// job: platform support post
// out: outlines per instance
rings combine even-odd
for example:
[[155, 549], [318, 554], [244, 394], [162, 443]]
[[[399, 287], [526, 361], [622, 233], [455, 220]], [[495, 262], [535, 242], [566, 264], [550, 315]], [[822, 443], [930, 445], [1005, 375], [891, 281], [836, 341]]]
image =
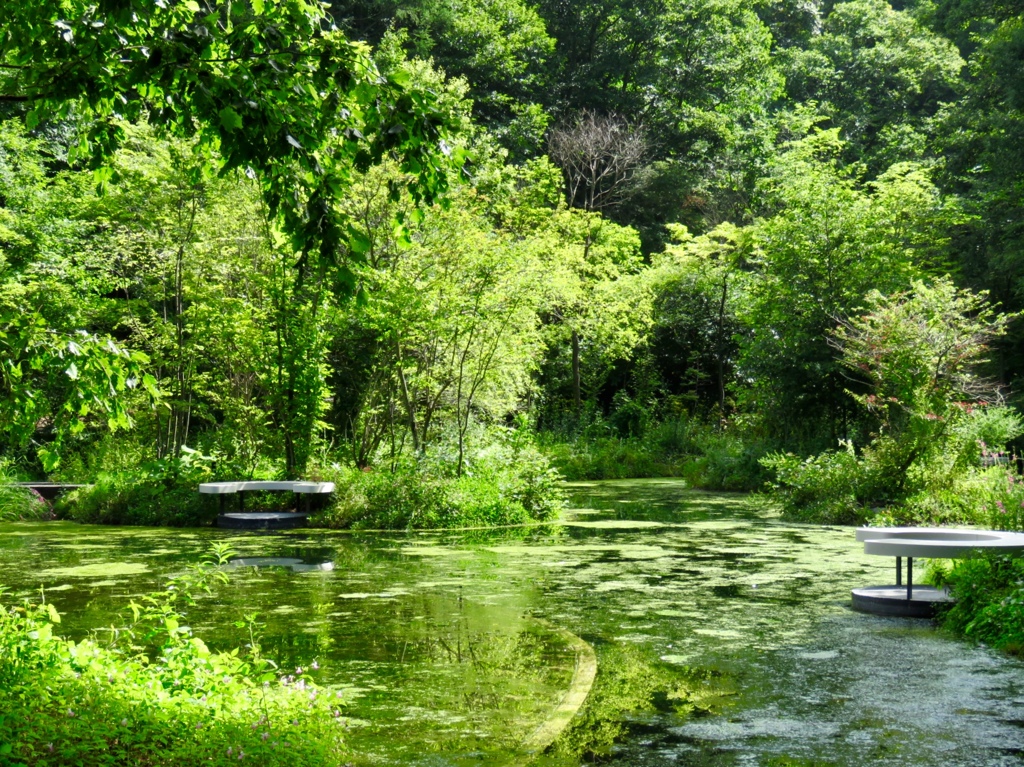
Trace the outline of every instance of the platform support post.
[[896, 560], [896, 585], [898, 586], [902, 585], [902, 557], [897, 555]]
[[912, 599], [913, 577], [913, 558], [908, 556], [907, 559], [907, 597], [908, 601]]

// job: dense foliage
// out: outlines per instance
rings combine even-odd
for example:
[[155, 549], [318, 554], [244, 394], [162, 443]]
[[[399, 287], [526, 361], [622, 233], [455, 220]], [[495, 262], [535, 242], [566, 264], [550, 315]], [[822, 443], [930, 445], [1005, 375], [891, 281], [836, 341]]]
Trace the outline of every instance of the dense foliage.
[[[44, 599], [16, 604], [4, 595], [0, 612], [0, 756], [10, 765], [173, 765], [188, 764], [334, 765], [343, 764], [341, 707], [333, 692], [317, 687], [299, 668], [294, 674], [279, 672], [268, 659], [261, 657], [250, 617], [248, 651], [213, 651], [186, 626], [184, 611], [194, 596], [225, 577], [212, 560], [169, 582], [167, 589], [132, 602], [123, 625], [77, 642], [58, 636], [61, 615]], [[222, 565], [228, 552], [218, 552]]]
[[952, 632], [1019, 656], [1024, 654], [1024, 561], [1003, 555], [972, 558], [956, 562], [952, 568], [935, 573], [933, 579], [948, 587], [955, 603], [939, 617], [941, 624]]

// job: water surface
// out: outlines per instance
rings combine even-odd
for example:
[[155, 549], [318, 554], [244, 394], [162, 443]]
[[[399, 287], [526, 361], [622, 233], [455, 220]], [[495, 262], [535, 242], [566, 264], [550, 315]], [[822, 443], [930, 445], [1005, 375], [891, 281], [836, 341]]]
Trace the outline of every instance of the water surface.
[[244, 642], [232, 625], [244, 614], [259, 613], [264, 651], [288, 669], [319, 662], [318, 680], [345, 688], [351, 720], [348, 738], [356, 764], [450, 765], [524, 763], [529, 759], [518, 746], [559, 703], [573, 673], [576, 656], [557, 629], [566, 628], [594, 646], [600, 668], [590, 698], [570, 727], [535, 763], [563, 767], [596, 761], [619, 765], [1024, 765], [1024, 663], [944, 637], [923, 621], [865, 616], [849, 610], [849, 588], [889, 582], [893, 576], [890, 559], [864, 556], [850, 529], [786, 524], [742, 496], [689, 491], [674, 479], [573, 484], [573, 507], [562, 525], [542, 528], [444, 534], [353, 534], [323, 531], [241, 534], [236, 531], [93, 528], [55, 523], [0, 525], [0, 580], [20, 596], [44, 588], [66, 617], [62, 627], [76, 637], [117, 620], [117, 609], [207, 553], [212, 542], [229, 542], [239, 553], [228, 584], [202, 600], [190, 617], [195, 632], [224, 649]]

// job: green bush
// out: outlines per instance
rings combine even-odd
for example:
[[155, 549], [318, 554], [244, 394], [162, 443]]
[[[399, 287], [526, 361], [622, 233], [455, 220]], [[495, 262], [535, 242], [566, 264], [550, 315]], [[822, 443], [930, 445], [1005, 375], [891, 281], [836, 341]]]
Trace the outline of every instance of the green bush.
[[773, 454], [762, 459], [762, 464], [773, 473], [768, 492], [787, 516], [809, 522], [830, 523], [856, 523], [870, 520], [873, 524], [912, 525], [973, 524], [1000, 529], [1024, 529], [1024, 482], [1005, 465], [983, 468], [976, 464], [989, 453], [979, 435], [988, 433], [990, 440], [1017, 434], [1020, 419], [1001, 408], [991, 408], [986, 411], [979, 409], [959, 422], [955, 431], [927, 450], [908, 446], [888, 436], [877, 437], [857, 455], [848, 443], [844, 449], [802, 459], [790, 454]]
[[[748, 491], [762, 487], [767, 473], [758, 461], [764, 450], [760, 442], [751, 435], [746, 423], [714, 424], [680, 415], [655, 424], [646, 419], [635, 423], [644, 425], [639, 436], [615, 436], [623, 431], [613, 417], [608, 424], [596, 419], [575, 437], [552, 433], [542, 434], [543, 451], [569, 481], [663, 477], [682, 477], [693, 487], [711, 490]], [[624, 406], [615, 411], [614, 417], [624, 410], [627, 414], [634, 411]]]
[[335, 482], [337, 489], [328, 507], [313, 518], [311, 524], [330, 527], [371, 529], [452, 528], [512, 525], [551, 519], [564, 505], [564, 492], [560, 486], [561, 477], [534, 445], [530, 434], [518, 429], [503, 429], [471, 457], [461, 475], [455, 472], [453, 461], [442, 451], [427, 457], [405, 457], [388, 464], [365, 470], [336, 466], [320, 472], [321, 478]]
[[965, 636], [1017, 655], [1024, 655], [1024, 560], [1003, 555], [992, 555], [957, 561], [949, 572], [944, 574], [942, 581], [948, 586], [955, 601], [940, 617], [940, 624], [957, 635]]
[[864, 466], [853, 453], [852, 448], [840, 451], [829, 452], [803, 459], [789, 453], [773, 453], [761, 459], [761, 464], [774, 473], [774, 478], [769, 484], [769, 494], [781, 507], [783, 515], [800, 521], [824, 524], [850, 524], [863, 521], [866, 514], [860, 497], [866, 482]]
[[71, 492], [59, 499], [57, 510], [60, 515], [78, 522], [93, 524], [172, 526], [199, 526], [208, 524], [216, 517], [216, 508], [210, 498], [198, 494], [198, 484], [213, 479], [212, 458], [186, 450], [179, 459], [169, 458], [145, 464], [139, 470], [102, 473], [89, 485]]
[[[250, 651], [213, 652], [185, 626], [183, 610], [198, 589], [209, 590], [214, 579], [225, 579], [216, 562], [207, 562], [168, 584], [168, 588], [132, 603], [129, 621], [103, 640], [95, 637], [76, 642], [54, 635], [61, 616], [46, 602], [9, 604], [0, 591], [0, 764], [54, 767], [103, 764], [107, 767], [254, 764], [263, 766], [336, 765], [343, 763], [340, 713], [335, 696], [307, 680], [308, 674], [280, 675], [260, 653], [248, 619]], [[221, 563], [229, 553], [219, 551]]]
[[983, 474], [985, 480], [979, 494], [978, 513], [979, 520], [988, 528], [1019, 531], [1024, 530], [1024, 479], [1013, 470], [1001, 467], [994, 467]]
[[735, 491], [753, 491], [763, 486], [768, 473], [759, 461], [764, 451], [761, 444], [737, 434], [709, 429], [695, 440], [701, 455], [690, 461], [684, 468], [683, 475], [691, 486], [708, 490]]

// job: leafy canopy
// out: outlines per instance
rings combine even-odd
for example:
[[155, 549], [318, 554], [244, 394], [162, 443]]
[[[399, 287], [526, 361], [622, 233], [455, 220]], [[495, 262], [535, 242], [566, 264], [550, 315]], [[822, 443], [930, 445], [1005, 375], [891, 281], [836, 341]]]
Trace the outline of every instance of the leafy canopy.
[[[410, 86], [407, 74], [400, 68], [382, 76], [363, 44], [351, 42], [330, 24], [322, 5], [310, 0], [251, 0], [244, 2], [181, 0], [68, 0], [10, 0], [0, 12], [0, 101], [27, 104], [26, 123], [30, 129], [45, 119], [75, 116], [85, 125], [76, 151], [89, 159], [102, 183], [113, 176], [106, 163], [125, 137], [122, 121], [147, 121], [169, 133], [191, 137], [216, 150], [214, 163], [221, 173], [238, 168], [261, 180], [264, 198], [301, 254], [301, 266], [312, 254], [332, 265], [347, 239], [347, 225], [335, 204], [346, 191], [352, 168], [364, 169], [390, 153], [399, 156], [416, 198], [435, 196], [447, 183], [442, 154], [452, 153], [444, 139], [445, 117], [431, 91]], [[350, 273], [342, 266], [349, 289], [354, 284]]]

